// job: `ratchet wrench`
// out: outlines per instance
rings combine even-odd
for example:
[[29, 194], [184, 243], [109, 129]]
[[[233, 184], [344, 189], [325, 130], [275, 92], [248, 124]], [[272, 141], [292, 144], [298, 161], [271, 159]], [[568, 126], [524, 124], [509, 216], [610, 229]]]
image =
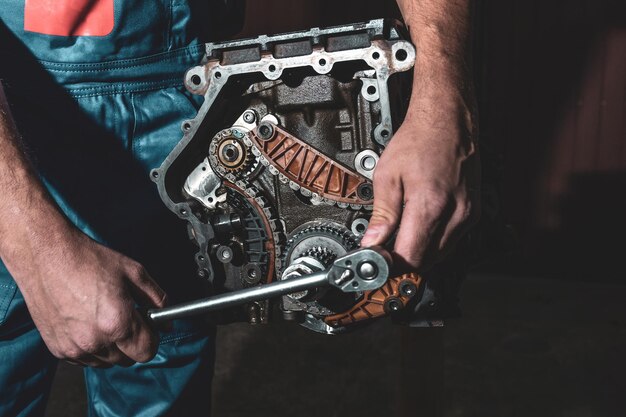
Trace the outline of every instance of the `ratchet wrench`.
[[358, 249], [336, 259], [328, 270], [324, 270], [305, 275], [285, 279], [264, 285], [231, 292], [160, 309], [151, 309], [147, 311], [147, 317], [155, 323], [211, 312], [256, 301], [263, 300], [320, 287], [335, 287], [344, 292], [353, 292], [374, 290], [380, 288], [388, 281], [390, 270], [390, 256], [382, 247], [371, 247]]

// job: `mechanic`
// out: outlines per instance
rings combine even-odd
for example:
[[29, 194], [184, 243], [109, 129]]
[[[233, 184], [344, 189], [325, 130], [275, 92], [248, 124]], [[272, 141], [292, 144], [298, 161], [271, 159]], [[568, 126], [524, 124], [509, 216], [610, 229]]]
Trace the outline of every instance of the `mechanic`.
[[[135, 306], [157, 307], [198, 297], [201, 288], [193, 270], [183, 270], [193, 250], [174, 218], [166, 211], [146, 173], [160, 164], [180, 138], [180, 121], [195, 115], [201, 99], [189, 95], [182, 85], [182, 73], [202, 59], [202, 43], [215, 38], [204, 17], [221, 18], [216, 10], [225, 6], [222, 0], [149, 2], [138, 0], [6, 0], [0, 10], [0, 191], [0, 372], [0, 416], [42, 416], [58, 359], [85, 366], [90, 415], [106, 416], [209, 415], [215, 331], [197, 320], [179, 320], [160, 335], [146, 323]], [[413, 93], [405, 121], [380, 159], [374, 179], [375, 199], [373, 216], [362, 245], [384, 244], [398, 229], [394, 252], [397, 261], [406, 269], [424, 271], [444, 256], [476, 217], [479, 178], [473, 91], [468, 57], [470, 0], [397, 0], [417, 50]]]

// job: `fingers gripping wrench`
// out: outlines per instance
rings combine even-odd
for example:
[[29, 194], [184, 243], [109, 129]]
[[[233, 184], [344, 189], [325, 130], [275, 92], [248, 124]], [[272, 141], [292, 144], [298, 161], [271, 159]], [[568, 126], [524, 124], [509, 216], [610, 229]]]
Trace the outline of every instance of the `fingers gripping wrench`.
[[263, 300], [320, 287], [334, 286], [344, 292], [353, 292], [375, 290], [385, 284], [389, 276], [390, 266], [388, 253], [380, 247], [358, 249], [346, 255], [336, 259], [328, 270], [316, 272], [312, 274], [287, 279], [256, 287], [236, 291], [182, 304], [160, 309], [152, 309], [147, 311], [148, 318], [155, 323], [211, 312], [255, 301]]

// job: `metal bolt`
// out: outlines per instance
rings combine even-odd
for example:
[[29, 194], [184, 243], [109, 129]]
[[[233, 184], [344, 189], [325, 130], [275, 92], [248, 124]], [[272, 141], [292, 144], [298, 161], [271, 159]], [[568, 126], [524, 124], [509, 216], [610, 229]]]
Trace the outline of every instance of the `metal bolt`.
[[372, 280], [372, 279], [376, 278], [377, 274], [378, 274], [378, 270], [377, 266], [373, 263], [368, 261], [364, 261], [359, 265], [358, 272], [361, 277], [366, 280]]
[[403, 307], [403, 305], [400, 300], [399, 300], [395, 297], [389, 297], [385, 303], [385, 310], [390, 313], [400, 311]]
[[[281, 279], [286, 280], [299, 277], [313, 273], [318, 268], [313, 268], [305, 262], [305, 258], [298, 258], [290, 265], [284, 271]], [[306, 297], [310, 294], [310, 290], [304, 290], [288, 294], [287, 297], [295, 300], [300, 300]]]
[[417, 286], [411, 281], [405, 280], [400, 283], [399, 287], [399, 291], [401, 295], [408, 297], [412, 297], [416, 294], [417, 290]]
[[233, 257], [233, 249], [227, 246], [221, 246], [217, 249], [216, 254], [217, 256], [219, 261], [223, 263], [229, 263], [232, 261]]
[[362, 159], [361, 164], [362, 168], [368, 171], [372, 170], [376, 167], [376, 162], [375, 158], [369, 155], [367, 155]]
[[253, 123], [256, 119], [256, 115], [252, 110], [248, 110], [243, 114], [243, 118], [244, 122], [249, 123]]
[[244, 266], [242, 276], [243, 280], [249, 284], [253, 285], [258, 283], [262, 278], [262, 273], [258, 265], [251, 263]]
[[373, 176], [373, 174], [378, 162], [379, 156], [374, 150], [370, 149], [364, 149], [356, 154], [354, 161], [354, 166], [358, 173], [371, 180]]

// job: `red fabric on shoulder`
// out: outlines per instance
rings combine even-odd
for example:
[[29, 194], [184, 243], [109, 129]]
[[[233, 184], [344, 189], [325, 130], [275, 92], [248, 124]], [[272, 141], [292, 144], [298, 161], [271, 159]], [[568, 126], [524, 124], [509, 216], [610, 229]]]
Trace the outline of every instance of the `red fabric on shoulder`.
[[50, 35], [67, 36], [106, 36], [111, 32], [114, 26], [114, 0], [25, 0], [24, 29], [27, 31]]

